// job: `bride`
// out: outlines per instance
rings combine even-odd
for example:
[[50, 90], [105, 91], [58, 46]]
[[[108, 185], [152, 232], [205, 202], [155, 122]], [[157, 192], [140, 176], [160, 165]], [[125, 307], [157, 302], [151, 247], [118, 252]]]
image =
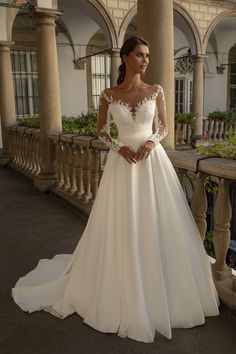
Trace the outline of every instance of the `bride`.
[[[103, 91], [101, 95], [98, 122], [98, 136], [110, 149], [107, 161], [96, 198], [85, 230], [72, 256], [68, 255], [58, 255], [50, 260], [41, 260], [36, 268], [25, 276], [19, 279], [12, 292], [14, 300], [24, 311], [30, 312], [44, 310], [62, 319], [75, 312], [81, 316], [87, 324], [102, 332], [117, 332], [119, 336], [126, 337], [145, 342], [154, 342], [155, 330], [170, 339], [172, 328], [189, 328], [205, 323], [205, 317], [218, 315], [219, 299], [212, 278], [210, 264], [202, 243], [198, 230], [173, 167], [160, 143], [167, 133], [167, 124], [164, 93], [160, 85], [150, 86], [141, 81], [140, 76], [144, 74], [149, 63], [149, 44], [140, 37], [132, 37], [124, 42], [120, 55], [122, 62], [117, 86]], [[118, 131], [118, 139], [112, 138], [108, 130], [112, 121], [116, 124]]]

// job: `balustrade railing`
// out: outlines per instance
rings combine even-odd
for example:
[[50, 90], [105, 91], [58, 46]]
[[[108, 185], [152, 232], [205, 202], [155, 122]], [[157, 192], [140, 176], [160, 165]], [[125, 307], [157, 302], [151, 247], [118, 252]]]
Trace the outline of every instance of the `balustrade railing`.
[[40, 171], [40, 129], [32, 129], [24, 127], [14, 126], [8, 126], [7, 130], [9, 146], [9, 152], [11, 155], [11, 166], [20, 172], [30, 177], [36, 176]]
[[230, 222], [232, 217], [232, 213], [230, 200], [229, 187], [231, 183], [236, 181], [236, 161], [228, 159], [214, 158], [199, 160], [203, 157], [189, 152], [172, 151], [167, 153], [172, 162], [180, 179], [181, 184], [184, 185], [184, 176], [188, 176], [192, 181], [194, 187], [191, 199], [191, 209], [203, 241], [205, 237], [207, 224], [206, 221], [206, 214], [208, 205], [204, 182], [207, 176], [211, 176], [214, 182], [218, 184], [218, 191], [214, 211], [214, 220], [213, 241], [216, 259], [212, 266], [213, 275], [218, 293], [222, 301], [232, 309], [236, 311], [236, 272], [231, 269], [226, 263], [226, 257], [229, 246], [230, 238]]
[[[210, 119], [203, 119], [203, 139], [205, 142], [209, 142], [209, 144], [214, 143], [218, 141], [223, 141], [227, 140], [227, 133], [230, 129], [236, 137], [236, 123], [228, 123], [223, 121], [219, 121]], [[175, 122], [175, 135], [176, 145], [182, 145], [191, 143], [192, 128], [189, 123], [183, 123]]]
[[[218, 193], [214, 210], [214, 224], [213, 239], [216, 257], [216, 262], [211, 266], [216, 286], [221, 300], [231, 308], [236, 310], [236, 277], [232, 274], [232, 270], [226, 263], [226, 254], [229, 246], [230, 234], [231, 208], [229, 193], [229, 185], [236, 180], [236, 160], [216, 158], [205, 159], [197, 162], [201, 156], [189, 152], [169, 151], [168, 154], [179, 176], [180, 181], [184, 186], [186, 174], [194, 186], [191, 198], [191, 208], [203, 241], [206, 233], [206, 222], [207, 200], [204, 183], [206, 176], [211, 176], [218, 185]], [[103, 162], [108, 150], [106, 146], [98, 140], [90, 137], [78, 136], [73, 134], [49, 133], [49, 139], [54, 143], [55, 151], [55, 163], [57, 174], [57, 181], [52, 191], [89, 215], [94, 199], [95, 199], [102, 174]], [[40, 139], [39, 130], [12, 126], [7, 129], [10, 151], [12, 158], [11, 166], [21, 172], [32, 178], [40, 172]]]

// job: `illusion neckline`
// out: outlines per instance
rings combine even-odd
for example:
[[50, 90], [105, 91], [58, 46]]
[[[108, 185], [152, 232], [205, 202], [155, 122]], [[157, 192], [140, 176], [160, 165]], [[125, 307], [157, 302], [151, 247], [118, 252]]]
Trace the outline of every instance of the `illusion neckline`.
[[111, 94], [112, 95], [108, 95], [103, 91], [103, 95], [107, 101], [108, 103], [115, 104], [119, 104], [126, 107], [132, 115], [132, 116], [136, 116], [136, 115], [140, 108], [142, 106], [146, 103], [152, 101], [153, 101], [157, 98], [159, 91], [159, 90], [153, 92], [150, 97], [145, 97], [141, 100], [136, 103], [135, 106], [132, 105], [128, 102], [126, 102], [121, 99], [117, 99]]

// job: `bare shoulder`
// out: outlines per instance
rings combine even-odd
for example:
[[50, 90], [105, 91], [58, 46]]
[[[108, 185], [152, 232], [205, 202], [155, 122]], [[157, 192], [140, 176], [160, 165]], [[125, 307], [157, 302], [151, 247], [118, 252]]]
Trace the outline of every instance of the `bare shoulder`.
[[155, 91], [158, 91], [163, 90], [162, 86], [159, 84], [155, 84], [152, 86]]
[[157, 92], [159, 92], [163, 90], [162, 86], [159, 84], [154, 84], [152, 85], [146, 84], [145, 83], [143, 87], [146, 92], [151, 94]]

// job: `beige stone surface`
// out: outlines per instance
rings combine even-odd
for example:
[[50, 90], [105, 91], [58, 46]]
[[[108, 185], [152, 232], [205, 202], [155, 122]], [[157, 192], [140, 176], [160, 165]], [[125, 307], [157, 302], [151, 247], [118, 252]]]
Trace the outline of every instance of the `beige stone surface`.
[[[12, 75], [12, 71], [10, 53], [10, 49], [13, 43], [11, 42], [0, 42], [0, 99], [1, 127], [3, 144], [3, 148], [2, 155], [7, 156], [8, 155], [7, 134], [5, 129], [7, 125], [13, 124], [16, 120], [15, 104], [14, 95]], [[5, 158], [4, 161], [5, 164]]]

